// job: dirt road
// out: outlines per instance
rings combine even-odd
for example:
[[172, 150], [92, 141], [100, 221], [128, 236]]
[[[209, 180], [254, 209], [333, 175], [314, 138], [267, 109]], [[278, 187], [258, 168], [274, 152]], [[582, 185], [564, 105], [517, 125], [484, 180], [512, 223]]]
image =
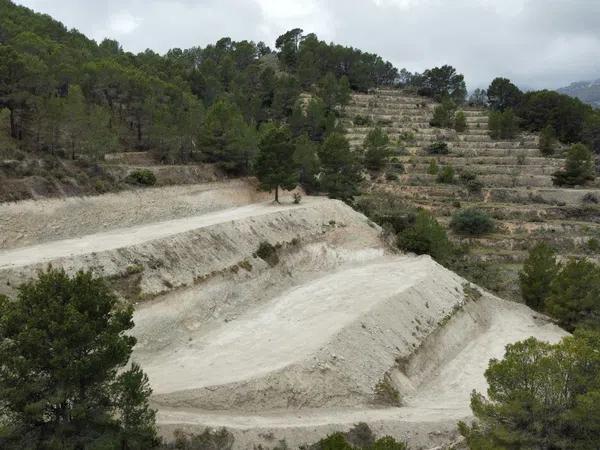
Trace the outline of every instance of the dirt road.
[[236, 220], [244, 219], [287, 210], [308, 207], [326, 200], [320, 198], [304, 198], [302, 205], [286, 204], [258, 203], [240, 207], [228, 209], [201, 215], [124, 228], [119, 228], [108, 231], [88, 235], [73, 239], [62, 240], [4, 251], [0, 252], [0, 269], [12, 267], [19, 267], [39, 263], [43, 263], [58, 258], [98, 252], [126, 247], [196, 229]]
[[[312, 282], [293, 288], [263, 305], [207, 334], [196, 333], [193, 342], [167, 349], [159, 355], [154, 354], [143, 366], [149, 376], [155, 393], [160, 394], [251, 379], [280, 369], [302, 360], [328, 343], [329, 339], [350, 323], [356, 320], [378, 303], [400, 293], [427, 276], [428, 258], [395, 257], [326, 275]], [[146, 318], [156, 316], [164, 305], [156, 304], [137, 312], [136, 321], [140, 326], [138, 333], [144, 333], [144, 323], [154, 323]]]

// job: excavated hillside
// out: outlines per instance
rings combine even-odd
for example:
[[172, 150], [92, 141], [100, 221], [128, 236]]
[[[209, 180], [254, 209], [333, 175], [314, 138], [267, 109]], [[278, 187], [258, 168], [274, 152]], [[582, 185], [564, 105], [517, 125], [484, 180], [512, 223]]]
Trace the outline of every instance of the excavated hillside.
[[380, 227], [339, 201], [307, 196], [298, 206], [287, 196], [276, 206], [249, 181], [241, 181], [152, 189], [80, 199], [30, 201], [0, 206], [3, 236], [0, 246], [0, 292], [12, 295], [16, 286], [50, 264], [72, 272], [88, 268], [109, 279], [119, 295], [136, 305], [134, 334], [138, 340], [133, 356], [149, 375], [161, 433], [169, 438], [177, 428], [198, 433], [206, 427], [227, 427], [234, 435], [236, 449], [273, 448], [283, 438], [291, 448], [317, 440], [333, 430], [346, 430], [359, 421], [368, 422], [376, 434], [391, 434], [417, 449], [446, 444], [456, 436], [456, 421], [470, 416], [469, 395], [472, 389], [485, 390], [484, 371], [490, 358], [502, 356], [505, 344], [531, 336], [555, 342], [566, 333], [524, 306], [499, 299], [443, 268], [430, 258], [396, 254], [382, 242]]
[[[499, 288], [503, 295], [517, 298], [515, 275], [531, 244], [543, 240], [553, 245], [563, 257], [584, 255], [591, 258], [597, 258], [600, 235], [600, 188], [578, 189], [554, 187], [551, 175], [565, 163], [561, 157], [545, 157], [539, 152], [537, 135], [522, 132], [515, 140], [493, 140], [488, 133], [488, 111], [476, 108], [464, 108], [468, 127], [465, 132], [431, 127], [430, 122], [436, 104], [432, 101], [396, 90], [380, 90], [370, 94], [354, 94], [343, 119], [351, 145], [356, 149], [361, 146], [368, 132], [377, 125], [389, 134], [396, 152], [390, 160], [388, 176], [375, 180], [371, 190], [388, 192], [433, 212], [440, 222], [448, 224], [453, 213], [462, 208], [475, 207], [485, 211], [496, 220], [497, 228], [495, 233], [478, 239], [454, 236], [454, 240], [467, 242], [472, 248], [473, 256], [499, 270], [506, 283]], [[440, 170], [449, 164], [456, 171], [456, 181], [451, 184], [440, 183], [428, 170], [433, 159]], [[482, 184], [482, 192], [471, 192], [460, 180], [460, 174], [466, 171], [473, 173]], [[430, 155], [427, 148], [435, 142], [446, 142], [449, 147], [449, 155]]]

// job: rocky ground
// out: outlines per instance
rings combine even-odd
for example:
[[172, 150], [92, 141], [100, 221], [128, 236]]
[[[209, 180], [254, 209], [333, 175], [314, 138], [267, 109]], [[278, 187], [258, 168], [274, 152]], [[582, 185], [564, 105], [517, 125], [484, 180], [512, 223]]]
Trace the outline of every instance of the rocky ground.
[[[106, 277], [125, 300], [136, 304], [134, 333], [139, 340], [133, 354], [150, 376], [161, 432], [168, 437], [176, 429], [200, 432], [207, 426], [226, 426], [236, 435], [236, 448], [273, 447], [284, 438], [292, 448], [302, 443], [313, 442], [332, 430], [347, 429], [360, 420], [369, 423], [376, 432], [408, 440], [412, 448], [429, 448], [449, 442], [456, 436], [456, 421], [470, 415], [468, 400], [471, 389], [485, 390], [484, 370], [490, 357], [501, 357], [505, 344], [530, 336], [555, 341], [565, 333], [524, 306], [504, 301], [470, 284], [428, 258], [397, 254], [380, 239], [381, 228], [339, 201], [307, 197], [296, 206], [287, 195], [280, 206], [258, 193], [250, 181], [237, 182], [171, 187], [86, 198], [19, 203], [2, 206], [2, 246], [0, 250], [0, 291], [12, 295], [16, 286], [50, 264], [70, 271], [89, 268]], [[257, 252], [262, 243], [272, 244], [271, 252]]]
[[[491, 265], [498, 273], [496, 290], [504, 297], [519, 299], [519, 292], [515, 289], [516, 274], [530, 247], [536, 242], [545, 241], [554, 246], [562, 257], [581, 256], [598, 259], [597, 245], [600, 241], [600, 186], [594, 185], [577, 188], [553, 187], [551, 175], [565, 163], [559, 148], [554, 157], [543, 157], [538, 148], [538, 138], [535, 134], [523, 133], [513, 140], [492, 140], [488, 133], [488, 113], [484, 109], [464, 108], [468, 127], [464, 132], [431, 127], [430, 122], [436, 103], [396, 90], [381, 90], [368, 94], [354, 94], [343, 120], [351, 146], [359, 149], [371, 128], [379, 126], [389, 134], [395, 151], [389, 162], [387, 173], [374, 176], [370, 191], [390, 193], [405, 200], [410, 204], [431, 210], [441, 223], [448, 224], [452, 215], [460, 209], [474, 207], [483, 210], [496, 220], [497, 227], [494, 233], [478, 238], [465, 238], [450, 235], [457, 241], [469, 244], [474, 259]], [[456, 173], [455, 183], [449, 184], [440, 183], [428, 171], [431, 161], [436, 161], [439, 170], [446, 166], [452, 166]], [[480, 192], [471, 192], [459, 178], [466, 171], [475, 174], [483, 187]], [[426, 147], [435, 142], [446, 142], [449, 147], [449, 155], [430, 155]], [[369, 125], [362, 124], [366, 119], [370, 121]]]

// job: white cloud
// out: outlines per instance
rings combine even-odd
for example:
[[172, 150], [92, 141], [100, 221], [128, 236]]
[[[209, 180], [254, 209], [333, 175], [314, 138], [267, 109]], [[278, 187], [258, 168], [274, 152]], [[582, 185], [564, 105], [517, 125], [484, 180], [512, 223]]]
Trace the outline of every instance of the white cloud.
[[126, 11], [123, 11], [116, 14], [111, 15], [108, 22], [108, 30], [119, 35], [128, 34], [133, 32], [141, 25], [142, 19], [134, 16], [130, 13]]

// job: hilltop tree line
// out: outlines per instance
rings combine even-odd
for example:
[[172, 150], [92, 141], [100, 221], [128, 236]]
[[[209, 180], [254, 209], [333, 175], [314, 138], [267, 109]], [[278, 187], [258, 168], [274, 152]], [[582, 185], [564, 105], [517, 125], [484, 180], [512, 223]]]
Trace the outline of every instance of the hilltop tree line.
[[[510, 123], [503, 128], [508, 130], [508, 134], [512, 134], [512, 129], [519, 128], [523, 130], [542, 133], [542, 139], [546, 141], [542, 146], [541, 150], [551, 154], [550, 143], [554, 138], [566, 144], [583, 143], [596, 153], [600, 153], [600, 112], [577, 99], [554, 91], [544, 90], [523, 92], [507, 78], [495, 78], [486, 91], [476, 90], [469, 99], [469, 103], [477, 105], [488, 106], [493, 111], [497, 113], [496, 120]], [[514, 116], [510, 119], [506, 118], [506, 114]], [[500, 133], [503, 129], [499, 127]]]
[[[279, 37], [273, 50], [262, 42], [238, 41], [225, 38], [203, 48], [173, 49], [161, 56], [149, 49], [137, 55], [124, 51], [117, 41], [106, 39], [98, 44], [75, 30], [67, 30], [61, 23], [6, 0], [0, 0], [0, 103], [2, 125], [21, 148], [74, 158], [80, 155], [96, 158], [111, 150], [122, 149], [155, 150], [164, 161], [197, 161], [222, 162], [226, 168], [236, 173], [248, 172], [250, 159], [256, 152], [260, 125], [269, 122], [295, 122], [294, 126], [304, 128], [313, 141], [322, 141], [325, 133], [329, 131], [338, 107], [348, 102], [351, 89], [364, 91], [377, 86], [392, 85], [398, 77], [397, 69], [377, 55], [321, 41], [313, 34], [304, 35], [301, 29], [292, 30]], [[302, 91], [311, 92], [315, 101], [308, 107], [308, 123], [299, 123]]]
[[[279, 36], [272, 50], [264, 42], [238, 41], [225, 38], [203, 48], [173, 49], [161, 56], [150, 49], [136, 55], [123, 50], [117, 41], [106, 39], [98, 44], [75, 30], [67, 30], [61, 23], [6, 0], [0, 1], [0, 124], [22, 150], [36, 155], [91, 160], [101, 159], [105, 153], [121, 150], [151, 151], [164, 163], [197, 162], [215, 163], [231, 175], [260, 174], [265, 188], [274, 187], [276, 177], [287, 187], [297, 180], [310, 192], [323, 191], [337, 198], [350, 199], [356, 192], [362, 169], [380, 170], [388, 154], [388, 139], [379, 131], [368, 138], [363, 154], [351, 154], [338, 119], [340, 109], [349, 102], [351, 91], [363, 91], [382, 86], [409, 86], [436, 99], [449, 97], [461, 102], [466, 93], [463, 76], [450, 66], [430, 69], [421, 74], [400, 71], [377, 55], [322, 41], [314, 34], [294, 29]], [[266, 156], [274, 127], [282, 127], [287, 142], [288, 175], [267, 173], [276, 166]]]

